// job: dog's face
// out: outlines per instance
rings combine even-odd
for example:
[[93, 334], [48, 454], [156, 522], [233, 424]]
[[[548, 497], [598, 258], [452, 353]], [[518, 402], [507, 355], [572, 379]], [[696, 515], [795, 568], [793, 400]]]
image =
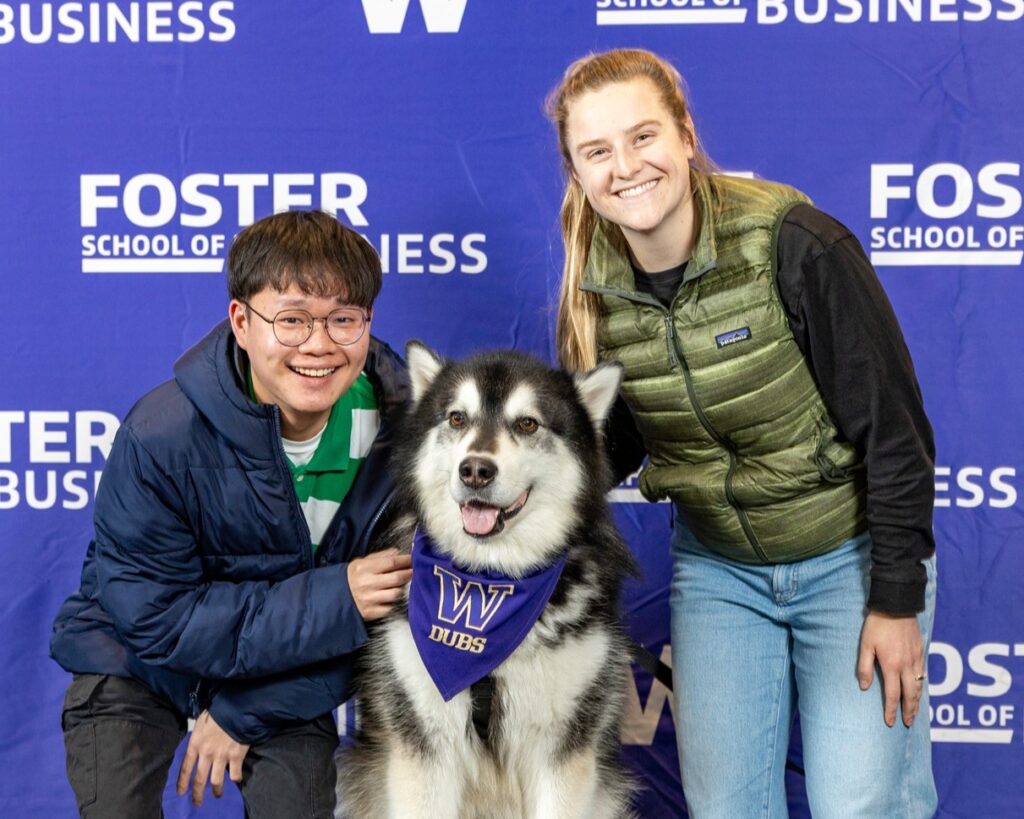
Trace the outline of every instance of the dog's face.
[[600, 483], [605, 473], [596, 437], [616, 396], [622, 368], [609, 364], [574, 378], [518, 353], [489, 353], [463, 362], [445, 362], [418, 342], [410, 342], [407, 353], [415, 403], [403, 455], [415, 483], [415, 495], [423, 524], [438, 546], [467, 568], [497, 570], [516, 577], [551, 562], [558, 554], [570, 529], [578, 522], [578, 501], [586, 491], [605, 491]]

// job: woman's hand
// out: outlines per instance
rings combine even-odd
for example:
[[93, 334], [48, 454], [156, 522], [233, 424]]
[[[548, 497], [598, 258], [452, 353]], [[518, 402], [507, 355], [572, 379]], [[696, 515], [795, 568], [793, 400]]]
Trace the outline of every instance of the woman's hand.
[[892, 615], [869, 611], [862, 628], [857, 675], [861, 689], [866, 690], [871, 686], [876, 663], [880, 671], [884, 697], [884, 722], [891, 727], [895, 724], [897, 707], [901, 704], [903, 723], [908, 729], [917, 715], [926, 677], [923, 641], [916, 615]]

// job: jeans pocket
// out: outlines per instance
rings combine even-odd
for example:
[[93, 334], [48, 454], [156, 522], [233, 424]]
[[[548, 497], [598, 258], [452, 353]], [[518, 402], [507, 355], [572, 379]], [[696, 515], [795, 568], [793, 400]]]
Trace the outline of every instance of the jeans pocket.
[[98, 772], [97, 759], [97, 746], [95, 726], [90, 723], [80, 725], [65, 733], [66, 763], [69, 782], [75, 794], [79, 813], [96, 801]]

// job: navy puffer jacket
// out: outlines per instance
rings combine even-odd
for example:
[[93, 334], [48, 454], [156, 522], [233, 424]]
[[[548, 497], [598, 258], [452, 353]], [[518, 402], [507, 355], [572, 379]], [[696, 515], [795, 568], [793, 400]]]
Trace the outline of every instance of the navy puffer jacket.
[[409, 395], [403, 361], [385, 344], [372, 339], [365, 370], [376, 390], [383, 425], [355, 482], [323, 538], [314, 563], [309, 532], [295, 493], [281, 442], [278, 407], [251, 402], [244, 388], [244, 359], [225, 320], [177, 362], [174, 379], [152, 390], [135, 405], [116, 435], [97, 495], [94, 514], [95, 534], [84, 563], [80, 589], [65, 602], [56, 619], [50, 648], [52, 657], [69, 672], [123, 675], [143, 682], [187, 714], [208, 706], [216, 722], [238, 741], [255, 742], [267, 738], [280, 726], [321, 716], [348, 697], [353, 652], [366, 642], [366, 630], [347, 585], [347, 560], [364, 554], [395, 489], [387, 467], [393, 428]]

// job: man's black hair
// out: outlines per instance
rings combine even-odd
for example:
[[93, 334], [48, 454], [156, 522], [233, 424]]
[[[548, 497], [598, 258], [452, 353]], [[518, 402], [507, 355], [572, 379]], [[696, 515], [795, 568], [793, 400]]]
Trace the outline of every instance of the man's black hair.
[[381, 288], [382, 280], [381, 263], [376, 251], [368, 241], [327, 213], [319, 211], [288, 211], [264, 218], [243, 229], [233, 241], [228, 256], [228, 289], [230, 298], [245, 302], [267, 287], [282, 292], [294, 283], [305, 294], [322, 297], [337, 297], [348, 304], [370, 309]]

